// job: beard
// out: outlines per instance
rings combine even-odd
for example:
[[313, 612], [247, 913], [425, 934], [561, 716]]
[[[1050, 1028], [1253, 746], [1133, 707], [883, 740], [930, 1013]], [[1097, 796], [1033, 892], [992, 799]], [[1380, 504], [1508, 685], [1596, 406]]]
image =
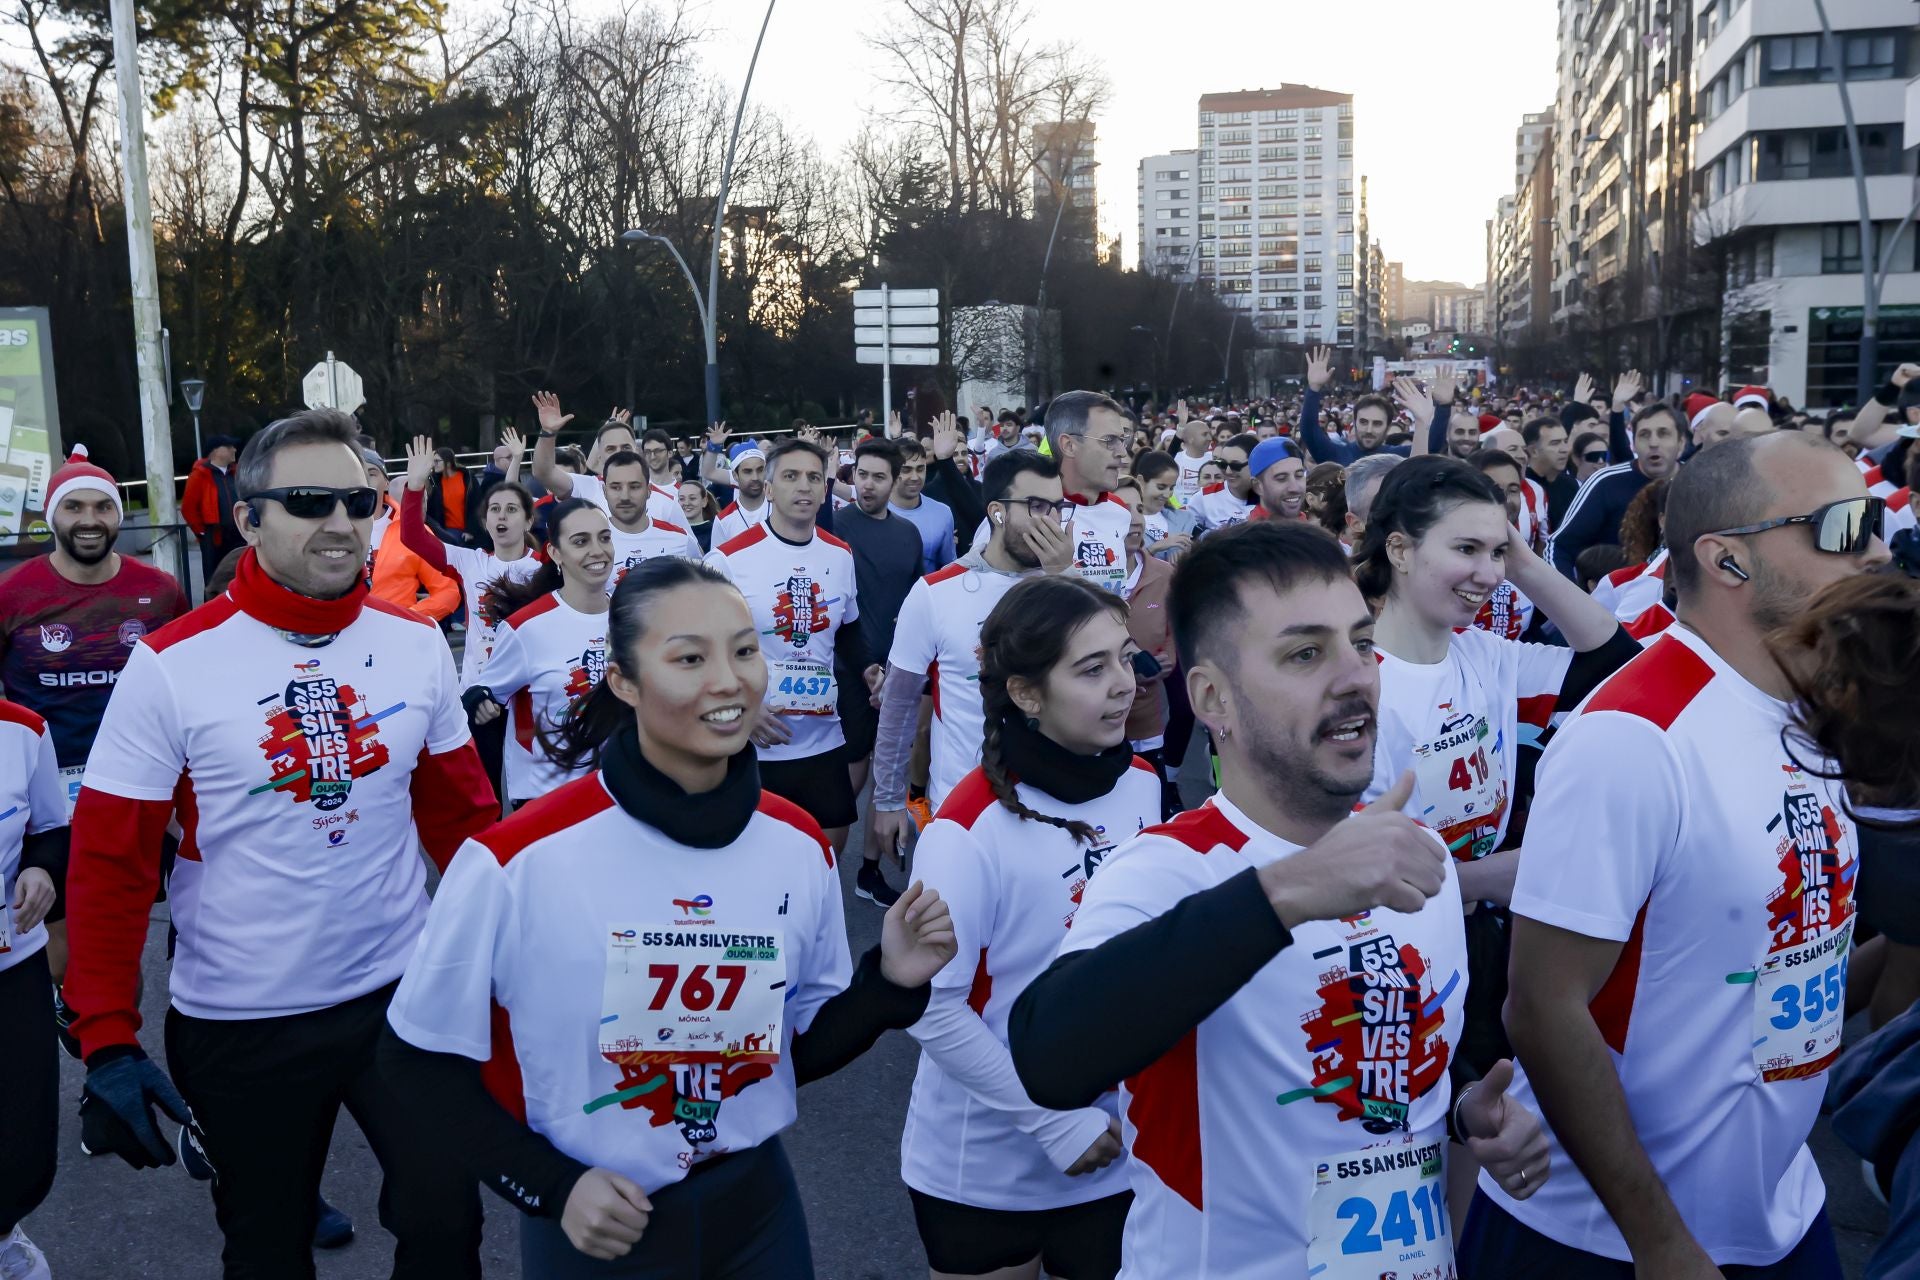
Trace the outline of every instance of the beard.
[[1258, 774], [1288, 789], [1289, 807], [1304, 816], [1319, 820], [1337, 820], [1349, 814], [1372, 780], [1372, 758], [1353, 764], [1351, 776], [1324, 766], [1316, 759], [1315, 747], [1337, 721], [1374, 713], [1374, 707], [1362, 699], [1348, 699], [1315, 726], [1304, 741], [1290, 736], [1279, 726], [1265, 719], [1250, 719], [1240, 726], [1245, 748]]
[[[62, 528], [55, 527], [54, 534], [56, 543], [64, 553], [78, 564], [90, 566], [103, 562], [112, 554], [116, 540], [114, 532], [101, 525]], [[83, 551], [75, 546], [74, 535], [83, 530], [90, 532], [98, 531], [104, 534], [99, 552]]]
[[1753, 619], [1760, 628], [1769, 632], [1785, 628], [1801, 616], [1812, 596], [1783, 576], [1771, 570], [1764, 559], [1755, 558], [1751, 571], [1754, 598], [1750, 607]]

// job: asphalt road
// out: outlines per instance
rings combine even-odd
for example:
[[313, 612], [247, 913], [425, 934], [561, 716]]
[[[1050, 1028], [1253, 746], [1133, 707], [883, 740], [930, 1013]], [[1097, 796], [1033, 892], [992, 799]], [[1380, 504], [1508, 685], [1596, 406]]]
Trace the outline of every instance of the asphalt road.
[[[898, 1144], [918, 1050], [904, 1033], [888, 1033], [870, 1053], [835, 1076], [802, 1090], [799, 1122], [785, 1137], [804, 1198], [820, 1280], [902, 1280], [927, 1274], [898, 1167]], [[89, 1160], [78, 1152], [77, 1122], [70, 1111], [62, 1117], [60, 1171], [51, 1197], [24, 1225], [47, 1253], [57, 1280], [102, 1280], [143, 1277], [183, 1280], [218, 1276], [219, 1239], [205, 1185], [191, 1181], [178, 1166], [137, 1173], [115, 1159]], [[377, 1224], [378, 1168], [353, 1120], [342, 1113], [323, 1188], [327, 1198], [354, 1217], [359, 1237], [345, 1249], [317, 1254], [323, 1280], [380, 1280], [390, 1273], [391, 1239]], [[1830, 1138], [1823, 1123], [1813, 1137], [1849, 1277], [1859, 1277], [1886, 1215], [1864, 1190], [1857, 1159]], [[514, 1209], [488, 1194], [484, 1260], [487, 1277], [519, 1278]], [[156, 908], [144, 960], [147, 1026], [157, 1030], [165, 1008], [164, 907]], [[842, 861], [850, 942], [856, 956], [877, 941], [881, 911], [852, 895], [854, 856]], [[83, 1076], [81, 1066], [62, 1057], [63, 1094], [77, 1099]], [[145, 1036], [148, 1052], [162, 1055], [158, 1030]]]

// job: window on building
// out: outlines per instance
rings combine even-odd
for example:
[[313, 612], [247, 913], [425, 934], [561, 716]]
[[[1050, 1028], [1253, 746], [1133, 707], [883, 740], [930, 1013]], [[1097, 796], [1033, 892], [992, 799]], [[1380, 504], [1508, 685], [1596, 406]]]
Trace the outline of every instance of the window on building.
[[1818, 32], [1768, 37], [1759, 42], [1758, 83], [1765, 85], [1795, 84], [1834, 80], [1835, 45], [1846, 66], [1848, 80], [1890, 79], [1903, 76], [1907, 38], [1903, 31], [1887, 29], [1840, 33], [1830, 45]]
[[[1772, 132], [1757, 135], [1757, 152], [1754, 176], [1756, 181], [1770, 181], [1851, 176], [1852, 168], [1844, 129], [1837, 128]], [[1898, 123], [1862, 125], [1858, 129], [1864, 170], [1869, 175], [1900, 173], [1903, 127]]]

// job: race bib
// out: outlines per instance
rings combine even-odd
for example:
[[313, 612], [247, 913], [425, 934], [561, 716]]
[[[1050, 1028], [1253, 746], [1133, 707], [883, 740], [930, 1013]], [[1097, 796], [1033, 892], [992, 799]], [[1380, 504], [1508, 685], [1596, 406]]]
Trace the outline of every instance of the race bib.
[[1444, 1134], [1437, 1125], [1396, 1145], [1383, 1145], [1335, 1157], [1317, 1166], [1309, 1214], [1311, 1232], [1307, 1273], [1316, 1280], [1377, 1280], [1386, 1275], [1430, 1277], [1434, 1280], [1456, 1280], [1445, 1192]]
[[65, 791], [67, 806], [67, 815], [70, 821], [76, 806], [78, 795], [84, 780], [84, 766], [70, 766], [59, 768], [58, 773]]
[[1430, 808], [1418, 818], [1441, 833], [1455, 859], [1467, 861], [1489, 854], [1497, 837], [1499, 813], [1505, 802], [1505, 785], [1498, 757], [1492, 749], [1490, 722], [1477, 715], [1462, 716], [1463, 724], [1444, 726], [1439, 737], [1417, 750], [1414, 765], [1421, 800]]
[[1851, 920], [1828, 934], [1768, 956], [1756, 973], [1753, 1024], [1753, 1055], [1756, 1066], [1767, 1080], [1799, 1078], [1822, 1071], [1839, 1049], [1845, 1017], [1845, 995], [1853, 924]]
[[11, 904], [13, 893], [13, 887], [0, 880], [0, 956], [9, 953], [12, 949], [12, 942], [14, 934]]
[[779, 1058], [787, 973], [781, 932], [732, 933], [699, 925], [610, 925], [600, 1033], [600, 1053], [616, 1061], [627, 1055], [659, 1056], [682, 1062], [720, 1062], [755, 1056], [771, 1063]]
[[778, 657], [770, 663], [767, 703], [777, 712], [796, 715], [831, 715], [837, 713], [836, 683], [829, 665], [801, 656]]

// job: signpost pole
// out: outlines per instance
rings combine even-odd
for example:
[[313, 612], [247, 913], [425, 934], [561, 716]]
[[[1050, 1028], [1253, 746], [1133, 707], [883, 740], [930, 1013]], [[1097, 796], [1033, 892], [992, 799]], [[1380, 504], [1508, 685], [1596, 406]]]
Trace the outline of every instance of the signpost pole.
[[124, 198], [126, 211], [138, 383], [141, 408], [150, 522], [166, 537], [177, 534], [178, 513], [173, 478], [173, 456], [161, 340], [161, 325], [144, 134], [144, 103], [137, 59], [135, 0], [111, 0], [115, 76], [119, 97]]
[[890, 375], [891, 353], [891, 319], [890, 286], [884, 283], [881, 287], [882, 304], [883, 396], [882, 432], [883, 436], [892, 420]]

